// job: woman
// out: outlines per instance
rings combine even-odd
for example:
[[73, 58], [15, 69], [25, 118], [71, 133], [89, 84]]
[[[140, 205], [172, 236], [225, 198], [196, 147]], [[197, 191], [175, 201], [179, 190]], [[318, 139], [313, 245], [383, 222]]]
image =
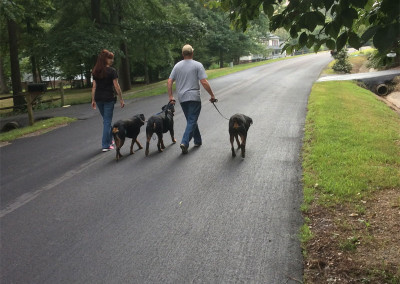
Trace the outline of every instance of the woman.
[[92, 73], [93, 77], [92, 96], [92, 108], [96, 110], [96, 104], [103, 118], [102, 152], [106, 152], [114, 149], [112, 139], [111, 126], [113, 115], [115, 101], [114, 88], [120, 101], [121, 108], [125, 107], [124, 106], [121, 89], [118, 82], [118, 75], [115, 69], [111, 67], [114, 59], [114, 54], [108, 50], [104, 49], [98, 56], [96, 65], [94, 67]]

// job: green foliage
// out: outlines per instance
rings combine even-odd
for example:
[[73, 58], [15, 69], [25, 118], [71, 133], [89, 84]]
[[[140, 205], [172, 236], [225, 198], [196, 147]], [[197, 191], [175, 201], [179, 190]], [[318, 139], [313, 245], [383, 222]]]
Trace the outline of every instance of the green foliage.
[[[256, 54], [263, 54], [267, 52], [260, 39], [269, 37], [269, 19], [264, 15], [255, 17], [246, 33], [232, 29], [229, 19], [229, 14], [218, 9], [206, 8], [199, 0], [150, 0], [146, 1], [134, 0], [35, 0], [26, 0], [14, 1], [6, 0], [1, 2], [0, 12], [6, 16], [0, 18], [0, 53], [6, 76], [10, 76], [9, 48], [7, 39], [3, 40], [3, 35], [7, 35], [7, 19], [16, 20], [18, 27], [18, 49], [20, 58], [25, 58], [21, 67], [23, 73], [31, 73], [36, 69], [43, 76], [70, 80], [78, 76], [90, 77], [90, 72], [95, 63], [98, 52], [105, 47], [115, 53], [114, 67], [119, 68], [122, 61], [131, 67], [120, 71], [120, 80], [138, 77], [145, 78], [146, 83], [164, 79], [168, 76], [174, 64], [181, 59], [181, 47], [188, 42], [195, 47], [195, 59], [203, 63], [205, 67], [215, 64], [222, 66], [233, 61], [237, 63], [241, 55]], [[121, 72], [130, 73], [128, 77], [122, 76]], [[127, 46], [127, 53], [122, 49], [122, 45]]]
[[341, 250], [346, 251], [355, 251], [360, 243], [359, 238], [353, 236], [348, 238], [339, 245]]
[[340, 50], [348, 45], [357, 49], [371, 40], [382, 56], [391, 51], [395, 51], [399, 57], [400, 51], [400, 1], [392, 0], [297, 0], [290, 1], [274, 0], [246, 0], [240, 1], [223, 0], [219, 1], [205, 1], [210, 5], [215, 6], [219, 4], [224, 10], [229, 12], [232, 23], [239, 29], [246, 30], [250, 21], [254, 19], [261, 13], [267, 14], [270, 19], [270, 27], [272, 31], [284, 27], [297, 42], [286, 45], [286, 49], [289, 53], [294, 49], [298, 50], [305, 46], [314, 48], [314, 51], [318, 51], [322, 45], [326, 44], [331, 50]]
[[333, 70], [337, 72], [350, 73], [351, 69], [352, 71], [352, 66], [350, 62], [349, 62], [347, 50], [345, 50], [343, 49], [335, 54], [334, 57], [336, 60], [332, 67]]

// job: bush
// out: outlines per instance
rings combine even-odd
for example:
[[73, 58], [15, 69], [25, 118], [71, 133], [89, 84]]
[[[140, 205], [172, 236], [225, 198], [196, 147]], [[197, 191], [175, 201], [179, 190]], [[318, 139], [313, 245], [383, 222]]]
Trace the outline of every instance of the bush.
[[352, 66], [348, 58], [347, 50], [344, 49], [340, 51], [333, 55], [336, 60], [336, 61], [332, 67], [333, 70], [337, 72], [350, 73], [351, 69], [352, 71]]

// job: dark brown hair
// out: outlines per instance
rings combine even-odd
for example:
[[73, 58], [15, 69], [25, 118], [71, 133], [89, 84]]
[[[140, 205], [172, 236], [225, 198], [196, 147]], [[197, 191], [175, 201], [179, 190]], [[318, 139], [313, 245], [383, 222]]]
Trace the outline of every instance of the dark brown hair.
[[107, 75], [106, 74], [107, 59], [112, 59], [114, 58], [114, 54], [111, 52], [105, 49], [103, 49], [98, 56], [96, 64], [93, 69], [92, 72], [93, 77], [99, 78], [103, 78]]

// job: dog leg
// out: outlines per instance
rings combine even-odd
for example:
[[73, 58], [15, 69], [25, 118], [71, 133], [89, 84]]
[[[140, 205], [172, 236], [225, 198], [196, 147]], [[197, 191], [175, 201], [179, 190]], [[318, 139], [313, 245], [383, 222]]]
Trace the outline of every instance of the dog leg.
[[120, 157], [122, 157], [122, 155], [120, 153], [120, 148], [117, 148], [116, 151], [116, 161], [119, 161]]
[[146, 148], [145, 152], [145, 156], [148, 156], [149, 152], [149, 146], [151, 138], [153, 134], [153, 133], [150, 134], [149, 132], [147, 135]]
[[238, 147], [239, 150], [241, 147], [241, 143], [239, 141], [238, 134], [235, 134], [235, 137]]
[[134, 137], [131, 142], [130, 151], [130, 155], [134, 154], [135, 152], [134, 153], [133, 148], [135, 141]]
[[242, 158], [245, 158], [245, 153], [246, 139], [246, 135], [240, 135], [241, 141], [241, 154]]
[[157, 145], [158, 149], [159, 152], [163, 152], [163, 149], [165, 149], [165, 147], [163, 143], [163, 139], [162, 134], [157, 134], [158, 136], [158, 141]]
[[232, 157], [236, 157], [236, 155], [235, 150], [233, 145], [234, 143], [234, 135], [232, 134], [230, 134], [230, 141], [231, 145]]
[[172, 130], [174, 129], [170, 130], [171, 140], [172, 138], [172, 143], [175, 144], [177, 140], [174, 138], [174, 130]]
[[114, 135], [114, 139], [116, 146], [116, 158], [117, 162], [123, 155], [120, 152], [121, 147], [124, 145], [124, 140], [121, 140], [118, 135]]
[[140, 143], [136, 138], [135, 140], [136, 144], [137, 144], [139, 149], [143, 149], [142, 145]]

